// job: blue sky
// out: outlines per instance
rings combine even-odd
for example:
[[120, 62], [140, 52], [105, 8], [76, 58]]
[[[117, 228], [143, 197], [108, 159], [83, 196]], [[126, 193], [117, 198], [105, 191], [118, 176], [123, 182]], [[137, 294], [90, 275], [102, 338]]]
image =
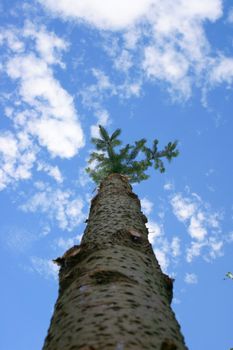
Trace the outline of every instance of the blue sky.
[[133, 0], [96, 0], [66, 0], [10, 1], [2, 0], [0, 6], [0, 67], [1, 81], [0, 179], [1, 227], [0, 234], [2, 331], [0, 337], [0, 345], [2, 350], [41, 350], [57, 295], [57, 268], [50, 260], [60, 255], [69, 247], [78, 243], [83, 232], [95, 186], [84, 172], [91, 149], [90, 137], [97, 135], [99, 123], [111, 132], [118, 128], [122, 128], [122, 140], [128, 144], [145, 136], [149, 142], [158, 137], [162, 148], [168, 141], [179, 140], [180, 156], [167, 166], [165, 175], [150, 170], [150, 179], [133, 187], [142, 202], [143, 209], [149, 220], [150, 240], [163, 271], [175, 277], [173, 306], [190, 350], [229, 350], [233, 345], [232, 329], [233, 317], [233, 283], [230, 279], [224, 280], [225, 272], [232, 271], [233, 217], [232, 161], [233, 59], [233, 3], [228, 0]]

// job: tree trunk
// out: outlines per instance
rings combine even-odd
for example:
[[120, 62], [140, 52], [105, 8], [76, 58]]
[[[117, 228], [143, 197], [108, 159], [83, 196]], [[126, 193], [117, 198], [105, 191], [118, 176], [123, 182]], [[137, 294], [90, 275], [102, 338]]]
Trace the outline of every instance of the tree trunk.
[[162, 272], [148, 240], [148, 231], [145, 225], [147, 219], [142, 213], [139, 199], [133, 192], [126, 178], [118, 174], [112, 174], [101, 183], [98, 194], [93, 198], [87, 225], [80, 245], [70, 249], [60, 258], [55, 261], [61, 266], [59, 276], [60, 282], [59, 295], [43, 350], [153, 350], [187, 350], [179, 325], [170, 306], [172, 298], [172, 280]]

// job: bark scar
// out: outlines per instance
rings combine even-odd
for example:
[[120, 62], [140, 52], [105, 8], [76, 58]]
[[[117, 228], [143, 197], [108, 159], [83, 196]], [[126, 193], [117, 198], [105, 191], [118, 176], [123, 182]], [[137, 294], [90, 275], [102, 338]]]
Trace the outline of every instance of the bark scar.
[[165, 339], [162, 344], [160, 350], [177, 350], [177, 345], [172, 341], [173, 340]]
[[80, 253], [81, 249], [82, 249], [80, 245], [74, 245], [74, 246], [66, 251], [62, 257], [59, 257], [53, 260], [53, 262], [60, 266], [62, 266], [67, 259], [72, 258], [76, 256]]
[[120, 272], [113, 270], [97, 270], [95, 271], [89, 275], [94, 281], [97, 284], [107, 284], [117, 282], [127, 282], [137, 284], [135, 283], [139, 283], [132, 278]]

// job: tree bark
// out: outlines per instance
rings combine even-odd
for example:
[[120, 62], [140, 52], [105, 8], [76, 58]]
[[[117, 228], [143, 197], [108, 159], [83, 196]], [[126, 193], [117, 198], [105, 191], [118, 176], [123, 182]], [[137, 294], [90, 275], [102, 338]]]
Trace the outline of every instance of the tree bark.
[[60, 258], [55, 261], [61, 266], [59, 274], [59, 294], [43, 350], [167, 350], [187, 350], [179, 325], [170, 306], [172, 298], [172, 280], [162, 272], [148, 240], [148, 231], [145, 224], [146, 218], [141, 211], [140, 201], [134, 193], [126, 177], [118, 174], [112, 174], [101, 183], [98, 193], [92, 200], [88, 222], [80, 245], [70, 249]]

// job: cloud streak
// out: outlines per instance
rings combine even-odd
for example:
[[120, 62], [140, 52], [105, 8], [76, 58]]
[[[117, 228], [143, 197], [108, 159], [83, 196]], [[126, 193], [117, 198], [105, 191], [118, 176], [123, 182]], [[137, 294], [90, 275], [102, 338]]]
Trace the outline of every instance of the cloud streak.
[[187, 262], [191, 262], [196, 257], [202, 255], [206, 261], [210, 261], [224, 254], [222, 250], [224, 241], [221, 235], [222, 232], [220, 223], [223, 215], [219, 212], [214, 212], [207, 203], [204, 202], [197, 194], [193, 193], [188, 196], [180, 193], [176, 193], [171, 196], [170, 202], [174, 214], [179, 221], [185, 224], [188, 233], [191, 239], [190, 245], [186, 249], [186, 258]]
[[198, 278], [196, 274], [192, 273], [186, 273], [185, 277], [184, 279], [185, 283], [190, 284], [197, 284], [198, 282]]
[[[169, 0], [162, 1], [154, 0], [138, 0], [133, 3], [129, 0], [122, 2], [111, 0], [105, 1], [101, 0], [69, 1], [40, 0], [39, 2], [51, 13], [66, 20], [72, 20], [76, 19], [78, 23], [85, 23], [94, 27], [108, 39], [104, 47], [113, 63], [113, 68], [125, 74], [127, 87], [122, 95], [128, 98], [126, 92], [130, 91], [129, 86], [133, 89], [130, 95], [138, 96], [140, 92], [142, 81], [151, 81], [164, 86], [169, 92], [172, 98], [186, 100], [191, 97], [193, 87], [197, 86], [203, 90], [203, 94], [214, 85], [225, 83], [232, 84], [232, 58], [227, 56], [211, 47], [205, 32], [205, 23], [218, 21], [223, 13], [223, 0], [192, 0], [188, 2], [184, 0], [173, 1]], [[119, 94], [119, 86], [115, 90]], [[122, 90], [125, 85], [121, 83]]]
[[71, 231], [84, 221], [85, 217], [86, 217], [83, 212], [84, 204], [83, 200], [79, 197], [76, 197], [71, 191], [67, 190], [63, 191], [60, 189], [54, 189], [51, 187], [45, 185], [22, 205], [20, 205], [20, 209], [24, 211], [24, 212], [41, 213], [45, 214], [50, 220], [52, 224], [56, 223], [60, 229], [64, 230]]
[[[40, 158], [41, 150], [47, 150], [50, 157], [71, 158], [77, 154], [80, 148], [84, 146], [84, 135], [78, 117], [73, 98], [62, 86], [60, 82], [55, 78], [54, 71], [57, 66], [64, 70], [65, 66], [62, 60], [62, 53], [67, 50], [68, 44], [52, 32], [48, 32], [44, 26], [37, 26], [28, 21], [21, 30], [13, 27], [2, 30], [0, 37], [0, 45], [5, 49], [1, 71], [10, 84], [15, 84], [15, 89], [10, 93], [2, 95], [5, 108], [5, 115], [12, 125], [11, 132], [0, 132], [0, 189], [4, 188], [11, 183], [30, 178], [37, 162]], [[63, 181], [58, 169], [48, 164], [44, 170], [57, 181]], [[41, 165], [36, 168], [41, 171]]]
[[60, 0], [58, 3], [54, 0], [38, 0], [47, 9], [53, 13], [64, 18], [73, 20], [84, 21], [101, 29], [114, 30], [121, 30], [131, 25], [141, 17], [147, 13], [150, 7], [154, 2], [153, 0], [134, 0], [133, 5], [131, 0], [120, 1], [114, 0], [83, 0], [79, 1], [71, 0]]

